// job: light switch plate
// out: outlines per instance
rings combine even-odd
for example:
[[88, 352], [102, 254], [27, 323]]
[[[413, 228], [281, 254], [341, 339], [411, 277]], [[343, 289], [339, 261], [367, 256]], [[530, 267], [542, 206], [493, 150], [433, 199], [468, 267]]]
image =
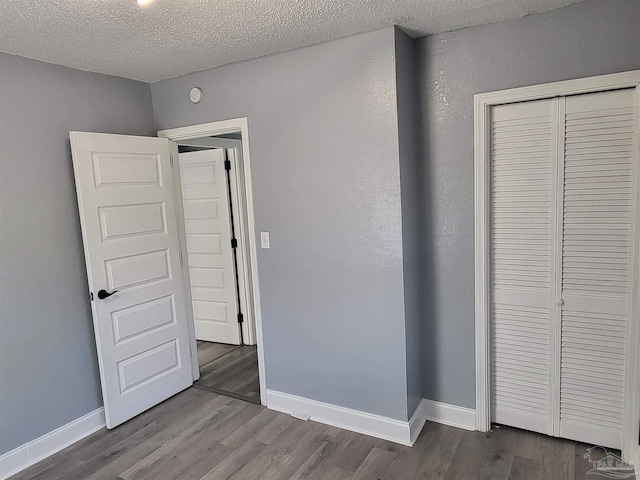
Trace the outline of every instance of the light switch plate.
[[261, 248], [264, 249], [269, 249], [270, 247], [270, 239], [269, 232], [261, 232]]

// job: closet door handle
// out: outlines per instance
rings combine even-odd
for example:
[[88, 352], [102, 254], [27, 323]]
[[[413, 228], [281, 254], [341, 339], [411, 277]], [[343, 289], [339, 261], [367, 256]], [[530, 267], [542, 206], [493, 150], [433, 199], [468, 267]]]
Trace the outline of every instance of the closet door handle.
[[558, 306], [563, 306], [565, 302], [564, 301], [563, 299], [556, 299], [555, 301], [555, 305]]

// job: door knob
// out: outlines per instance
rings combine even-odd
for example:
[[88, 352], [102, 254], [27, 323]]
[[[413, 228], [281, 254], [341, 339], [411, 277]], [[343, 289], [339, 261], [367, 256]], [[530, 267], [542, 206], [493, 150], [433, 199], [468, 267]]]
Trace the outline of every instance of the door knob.
[[555, 304], [555, 305], [559, 306], [563, 306], [564, 304], [564, 300], [562, 299], [556, 299]]
[[99, 290], [97, 295], [99, 299], [104, 299], [109, 297], [113, 295], [114, 294], [120, 292], [117, 290], [112, 291], [114, 292], [110, 292], [110, 293], [103, 289], [102, 289], [100, 290]]

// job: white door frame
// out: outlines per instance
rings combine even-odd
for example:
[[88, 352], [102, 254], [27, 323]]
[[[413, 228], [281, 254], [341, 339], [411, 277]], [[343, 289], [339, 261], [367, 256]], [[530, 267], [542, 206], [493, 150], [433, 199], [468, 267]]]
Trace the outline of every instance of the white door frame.
[[[191, 144], [200, 143], [196, 146], [224, 146], [218, 141], [223, 139], [215, 139], [215, 145], [208, 140], [198, 140], [204, 137], [234, 133], [241, 133], [242, 168], [235, 171], [241, 171], [244, 188], [244, 202], [239, 202], [239, 208], [246, 219], [247, 231], [245, 237], [249, 244], [245, 246], [248, 253], [248, 271], [245, 272], [249, 278], [247, 284], [251, 287], [247, 298], [248, 309], [255, 325], [255, 339], [257, 347], [261, 405], [266, 405], [266, 381], [258, 273], [257, 251], [249, 143], [248, 121], [246, 117], [158, 131], [158, 137], [168, 138], [173, 144], [173, 174], [176, 179], [174, 183], [178, 206], [177, 210], [182, 252], [186, 252], [186, 238], [183, 219], [181, 185], [179, 178], [179, 170], [177, 157], [178, 149], [177, 144]], [[191, 320], [189, 333], [192, 359], [193, 380], [199, 379], [199, 368], [197, 354], [197, 345], [195, 335], [195, 327]], [[187, 298], [187, 315], [193, 320], [191, 303], [190, 284], [185, 281], [185, 287]], [[238, 140], [229, 139], [228, 149], [238, 147]], [[183, 262], [183, 269], [187, 267], [187, 262]], [[187, 270], [185, 278], [189, 279]]]
[[[491, 429], [490, 344], [490, 207], [490, 108], [495, 105], [625, 88], [636, 88], [636, 116], [640, 122], [640, 70], [632, 71], [479, 94], [474, 96], [474, 154], [475, 248], [475, 336], [476, 358], [476, 429], [485, 432]], [[624, 458], [640, 466], [640, 450], [638, 443], [640, 424], [640, 302], [640, 280], [639, 276], [640, 246], [640, 187], [640, 133], [635, 130], [633, 175], [635, 179], [632, 202], [632, 226], [630, 244], [630, 268], [629, 317], [626, 342], [625, 382], [622, 453]]]

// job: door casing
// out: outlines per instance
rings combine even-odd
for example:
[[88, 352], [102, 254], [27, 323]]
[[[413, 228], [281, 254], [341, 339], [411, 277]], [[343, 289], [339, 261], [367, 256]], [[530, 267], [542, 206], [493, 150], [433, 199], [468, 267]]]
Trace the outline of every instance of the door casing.
[[[158, 137], [167, 138], [172, 142], [172, 174], [174, 178], [174, 191], [182, 257], [186, 257], [186, 239], [178, 157], [178, 144], [185, 145], [220, 147], [230, 149], [240, 149], [241, 155], [230, 156], [230, 160], [236, 164], [231, 167], [241, 178], [236, 178], [236, 186], [240, 184], [245, 188], [236, 190], [238, 210], [240, 218], [239, 247], [244, 253], [244, 268], [238, 268], [243, 274], [241, 281], [245, 287], [247, 310], [245, 318], [249, 343], [254, 340], [257, 347], [261, 405], [266, 405], [266, 384], [259, 283], [258, 278], [257, 249], [249, 143], [248, 121], [246, 117], [158, 131]], [[189, 336], [193, 377], [194, 381], [200, 377], [194, 321], [189, 321]], [[193, 319], [190, 284], [187, 280], [184, 284], [188, 318]], [[231, 133], [241, 133], [241, 140], [202, 138]], [[189, 279], [187, 262], [183, 262], [184, 279]]]
[[[491, 107], [496, 105], [625, 88], [635, 88], [635, 105], [637, 118], [640, 122], [640, 70], [626, 72], [478, 94], [474, 98], [474, 195], [475, 301], [476, 392], [476, 430], [485, 432], [491, 429], [490, 344], [490, 211], [490, 115]], [[640, 212], [640, 132], [636, 130], [634, 140], [634, 156], [633, 175], [635, 179], [632, 196], [632, 222], [630, 252], [630, 272], [629, 319], [627, 328], [626, 349], [624, 408], [622, 455], [628, 461], [640, 466], [640, 449], [638, 440], [640, 433], [640, 340], [640, 226], [638, 218]]]

